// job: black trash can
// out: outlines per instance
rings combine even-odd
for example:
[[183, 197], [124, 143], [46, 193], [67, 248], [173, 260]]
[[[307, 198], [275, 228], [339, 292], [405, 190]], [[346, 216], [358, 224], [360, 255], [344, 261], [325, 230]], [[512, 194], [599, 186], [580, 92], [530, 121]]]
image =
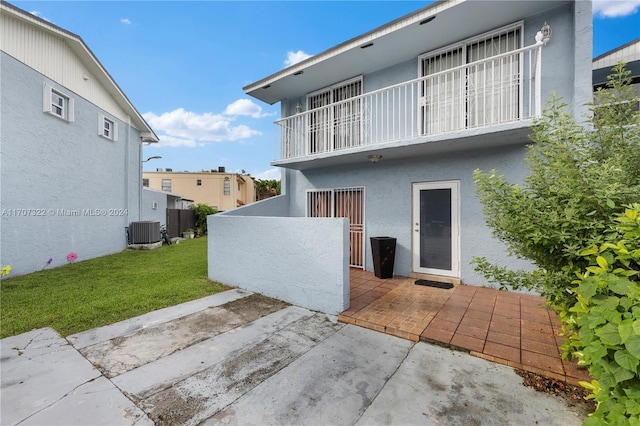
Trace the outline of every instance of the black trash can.
[[394, 262], [395, 256], [396, 238], [390, 237], [371, 237], [370, 240], [372, 249], [372, 253], [374, 268], [374, 273], [376, 277], [383, 279], [393, 277]]

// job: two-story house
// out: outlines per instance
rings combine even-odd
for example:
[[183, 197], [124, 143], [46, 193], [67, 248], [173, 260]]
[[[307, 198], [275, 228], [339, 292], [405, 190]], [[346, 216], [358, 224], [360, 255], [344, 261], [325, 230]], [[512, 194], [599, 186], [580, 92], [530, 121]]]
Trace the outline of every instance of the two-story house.
[[220, 211], [230, 210], [254, 202], [256, 198], [256, 190], [254, 181], [248, 174], [227, 173], [223, 167], [202, 172], [174, 171], [170, 169], [158, 169], [154, 172], [143, 172], [143, 186], [153, 189], [179, 194], [183, 197], [192, 200], [194, 204], [206, 204]]
[[159, 141], [156, 135], [94, 54], [79, 36], [5, 2], [0, 5], [0, 109], [1, 113], [0, 172], [1, 183], [0, 204], [0, 264], [12, 266], [12, 275], [18, 275], [67, 263], [67, 257], [82, 260], [120, 251], [127, 247], [126, 229], [130, 222], [141, 220], [142, 203], [141, 164], [142, 145]]
[[470, 265], [473, 256], [485, 256], [495, 262], [523, 268], [531, 266], [510, 257], [503, 244], [493, 237], [483, 218], [483, 207], [475, 193], [472, 171], [498, 169], [511, 181], [520, 182], [528, 173], [524, 158], [534, 118], [539, 116], [551, 92], [558, 91], [578, 119], [587, 109], [582, 105], [591, 99], [591, 63], [592, 39], [590, 1], [497, 1], [445, 0], [432, 4], [270, 75], [243, 88], [247, 94], [268, 104], [281, 104], [281, 119], [277, 121], [279, 156], [271, 163], [283, 169], [283, 195], [209, 219], [209, 229], [217, 238], [209, 241], [209, 278], [250, 289], [324, 312], [338, 313], [349, 306], [349, 266], [373, 270], [369, 237], [384, 236], [396, 238], [395, 275], [428, 276], [476, 285], [487, 284]]

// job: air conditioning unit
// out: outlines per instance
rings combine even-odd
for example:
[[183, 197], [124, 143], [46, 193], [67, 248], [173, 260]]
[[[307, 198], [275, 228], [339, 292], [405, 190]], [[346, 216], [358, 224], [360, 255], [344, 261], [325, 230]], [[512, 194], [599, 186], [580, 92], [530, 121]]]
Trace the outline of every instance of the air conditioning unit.
[[156, 172], [161, 172], [164, 170], [161, 168], [156, 168]]
[[138, 222], [132, 222], [129, 227], [129, 232], [132, 245], [133, 244], [148, 244], [160, 241], [160, 222], [156, 221], [142, 221]]
[[221, 173], [225, 173], [225, 169], [226, 170], [224, 166], [219, 166], [218, 168], [218, 172]]
[[172, 168], [166, 168], [166, 172], [172, 172]]

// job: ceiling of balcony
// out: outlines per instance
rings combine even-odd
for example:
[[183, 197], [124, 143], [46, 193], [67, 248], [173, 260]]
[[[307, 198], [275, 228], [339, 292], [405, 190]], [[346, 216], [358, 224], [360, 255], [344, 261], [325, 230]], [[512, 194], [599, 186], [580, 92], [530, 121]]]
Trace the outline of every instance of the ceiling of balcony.
[[[303, 96], [309, 92], [361, 74], [368, 73], [416, 58], [421, 54], [510, 23], [518, 21], [570, 2], [566, 0], [525, 0], [515, 1], [493, 0], [450, 0], [435, 3], [316, 55], [290, 67], [277, 72], [244, 88], [245, 92], [254, 97], [270, 104], [286, 99], [293, 99]], [[370, 43], [374, 43], [370, 47], [360, 48]], [[533, 44], [535, 40], [530, 40], [527, 44]], [[423, 22], [434, 17], [430, 22]]]

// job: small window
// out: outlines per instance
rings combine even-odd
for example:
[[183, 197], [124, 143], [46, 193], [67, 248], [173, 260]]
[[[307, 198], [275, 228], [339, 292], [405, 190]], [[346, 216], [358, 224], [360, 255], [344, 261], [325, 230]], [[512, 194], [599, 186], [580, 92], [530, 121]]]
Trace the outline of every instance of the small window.
[[148, 178], [144, 178], [143, 177], [142, 182], [143, 187], [149, 187], [149, 180]]
[[230, 182], [229, 177], [225, 177], [224, 184], [224, 195], [230, 195]]
[[202, 181], [201, 179], [197, 179], [196, 185], [198, 186], [202, 186]]
[[162, 179], [162, 190], [164, 191], [171, 192], [171, 179]]
[[43, 93], [43, 112], [45, 112], [69, 122], [74, 122], [74, 100], [62, 92], [45, 83]]
[[112, 141], [117, 141], [117, 136], [118, 132], [117, 123], [113, 120], [101, 114], [98, 121], [98, 132], [99, 136], [103, 137]]

